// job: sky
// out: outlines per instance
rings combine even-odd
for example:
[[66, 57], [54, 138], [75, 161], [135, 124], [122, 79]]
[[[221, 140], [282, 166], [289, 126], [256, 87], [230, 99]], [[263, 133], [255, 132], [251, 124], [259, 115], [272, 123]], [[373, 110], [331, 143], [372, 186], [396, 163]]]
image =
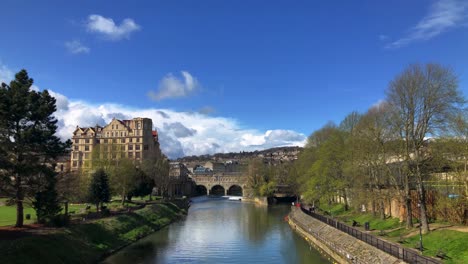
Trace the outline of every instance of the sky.
[[384, 99], [389, 82], [410, 64], [435, 62], [452, 68], [459, 78], [460, 89], [466, 97], [468, 88], [468, 0], [324, 1], [219, 1], [215, 0], [157, 1], [47, 1], [1, 0], [0, 5], [2, 21], [0, 25], [0, 81], [9, 81], [23, 67], [35, 81], [34, 89], [48, 89], [57, 97], [59, 127], [58, 134], [62, 139], [70, 138], [77, 125], [82, 127], [106, 124], [113, 118], [149, 117], [160, 134], [161, 149], [171, 158], [221, 152], [249, 151], [278, 146], [304, 146], [307, 136], [330, 121], [338, 123], [352, 111], [364, 112], [373, 105]]

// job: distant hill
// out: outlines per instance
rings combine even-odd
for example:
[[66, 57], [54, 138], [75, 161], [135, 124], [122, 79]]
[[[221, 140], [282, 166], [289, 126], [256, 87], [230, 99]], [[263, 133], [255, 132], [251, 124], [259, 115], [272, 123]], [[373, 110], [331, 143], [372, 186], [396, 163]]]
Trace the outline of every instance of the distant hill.
[[183, 163], [203, 163], [209, 161], [222, 162], [231, 161], [229, 160], [236, 161], [243, 163], [248, 162], [248, 160], [255, 158], [263, 158], [265, 161], [274, 163], [279, 162], [293, 161], [297, 159], [298, 155], [302, 150], [302, 147], [292, 146], [294, 147], [280, 147], [272, 148], [264, 150], [259, 150], [251, 152], [243, 152], [220, 153], [209, 155], [191, 156], [187, 156], [182, 158], [178, 158], [176, 161]]

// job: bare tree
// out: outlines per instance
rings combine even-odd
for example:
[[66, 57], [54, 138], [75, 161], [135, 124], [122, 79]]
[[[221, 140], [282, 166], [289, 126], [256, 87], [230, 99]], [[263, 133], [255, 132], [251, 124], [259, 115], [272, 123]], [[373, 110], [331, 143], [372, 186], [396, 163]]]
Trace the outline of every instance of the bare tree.
[[394, 126], [398, 128], [400, 136], [404, 143], [404, 160], [409, 170], [404, 176], [406, 198], [407, 220], [407, 228], [412, 226], [410, 186], [410, 178], [414, 176], [419, 197], [420, 211], [420, 219], [423, 232], [429, 232], [429, 227], [425, 199], [425, 192], [423, 182], [425, 176], [421, 169], [421, 164], [424, 158], [424, 148], [426, 143], [427, 137], [437, 135], [437, 133], [443, 130], [451, 116], [457, 113], [464, 102], [464, 100], [458, 89], [458, 83], [457, 78], [451, 69], [436, 64], [416, 65], [410, 66], [393, 80], [390, 84], [387, 90], [387, 100], [392, 108], [393, 112], [392, 121]]

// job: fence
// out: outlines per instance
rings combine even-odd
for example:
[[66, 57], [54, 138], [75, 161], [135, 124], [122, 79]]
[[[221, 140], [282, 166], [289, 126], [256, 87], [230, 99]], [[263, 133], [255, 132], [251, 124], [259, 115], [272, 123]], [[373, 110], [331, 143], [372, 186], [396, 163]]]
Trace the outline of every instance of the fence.
[[306, 214], [320, 221], [336, 228], [337, 229], [350, 235], [395, 257], [409, 263], [434, 264], [441, 264], [441, 262], [435, 259], [420, 255], [419, 253], [409, 249], [388, 242], [344, 224], [340, 222], [322, 215], [311, 212], [302, 207], [301, 206], [301, 210]]

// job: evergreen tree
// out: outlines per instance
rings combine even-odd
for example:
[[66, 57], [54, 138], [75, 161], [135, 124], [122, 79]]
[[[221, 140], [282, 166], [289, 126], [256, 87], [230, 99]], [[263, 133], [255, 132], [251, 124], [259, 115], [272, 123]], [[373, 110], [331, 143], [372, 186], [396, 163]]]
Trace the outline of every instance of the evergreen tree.
[[17, 213], [16, 227], [23, 227], [23, 199], [33, 196], [38, 190], [38, 183], [44, 175], [40, 173], [45, 170], [48, 164], [52, 164], [54, 158], [63, 153], [66, 147], [55, 135], [57, 128], [57, 121], [53, 115], [56, 110], [56, 100], [46, 91], [34, 91], [30, 89], [34, 80], [30, 78], [25, 70], [21, 70], [9, 84], [2, 83], [0, 87], [0, 167], [0, 190], [8, 195], [16, 201]]
[[56, 174], [53, 170], [49, 170], [43, 173], [46, 173], [45, 180], [45, 185], [42, 190], [38, 191], [35, 195], [34, 200], [32, 204], [36, 212], [38, 221], [40, 223], [45, 223], [49, 222], [60, 213], [62, 209], [59, 205], [58, 196], [56, 189], [56, 184], [57, 180], [56, 178]]
[[96, 210], [99, 211], [99, 204], [102, 210], [103, 203], [110, 202], [110, 196], [109, 181], [107, 173], [103, 169], [99, 169], [92, 174], [92, 178], [88, 193], [88, 201], [96, 205]]

